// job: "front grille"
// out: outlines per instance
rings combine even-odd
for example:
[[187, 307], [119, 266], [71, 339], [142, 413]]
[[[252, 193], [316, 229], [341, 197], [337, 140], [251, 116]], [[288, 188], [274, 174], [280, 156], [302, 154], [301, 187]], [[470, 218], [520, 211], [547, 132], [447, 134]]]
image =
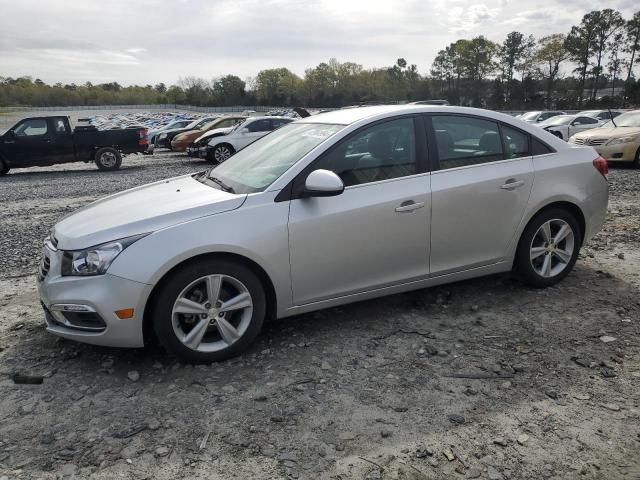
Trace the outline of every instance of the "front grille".
[[573, 141], [574, 144], [579, 145], [584, 145], [585, 143], [585, 139], [581, 138], [574, 138]]
[[46, 253], [43, 253], [39, 269], [38, 278], [38, 280], [42, 282], [46, 277], [50, 269], [50, 259]]

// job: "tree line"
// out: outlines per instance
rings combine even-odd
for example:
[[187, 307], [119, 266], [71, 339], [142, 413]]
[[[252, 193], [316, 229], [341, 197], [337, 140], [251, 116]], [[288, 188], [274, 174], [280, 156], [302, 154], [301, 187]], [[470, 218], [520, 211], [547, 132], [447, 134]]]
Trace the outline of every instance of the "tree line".
[[41, 79], [0, 77], [0, 106], [53, 106], [143, 104], [166, 104], [206, 106], [254, 105], [332, 107], [366, 103], [401, 102], [433, 98], [447, 99], [451, 104], [500, 109], [623, 107], [640, 105], [640, 82], [635, 76], [634, 68], [640, 63], [640, 10], [627, 20], [617, 10], [603, 9], [585, 14], [580, 23], [565, 33], [555, 33], [538, 39], [517, 31], [509, 33], [501, 44], [482, 36], [457, 40], [438, 52], [427, 75], [419, 73], [416, 65], [400, 58], [389, 67], [366, 69], [358, 63], [329, 60], [306, 70], [302, 78], [286, 68], [266, 69], [244, 80], [232, 74], [209, 80], [197, 77], [182, 78], [174, 85], [122, 86], [116, 82], [100, 84], [45, 84]]

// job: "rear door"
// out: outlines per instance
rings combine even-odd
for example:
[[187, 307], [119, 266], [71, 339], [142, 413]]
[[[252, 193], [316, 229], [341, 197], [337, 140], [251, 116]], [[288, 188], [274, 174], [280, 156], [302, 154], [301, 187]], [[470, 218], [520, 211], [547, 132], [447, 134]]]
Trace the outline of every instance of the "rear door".
[[430, 151], [437, 160], [436, 170], [431, 174], [432, 198], [431, 242], [430, 270], [433, 276], [440, 275], [496, 263], [504, 259], [509, 246], [523, 217], [533, 182], [533, 167], [528, 134], [488, 119], [464, 115], [434, 115], [427, 118]]
[[31, 119], [26, 119], [16, 125], [12, 130], [12, 135], [5, 136], [4, 143], [4, 147], [8, 147], [8, 151], [7, 156], [10, 162], [17, 167], [22, 166], [39, 165], [43, 165], [51, 162], [53, 154], [51, 134], [49, 126], [46, 118], [33, 118]]
[[49, 119], [49, 127], [51, 132], [51, 153], [56, 163], [71, 162], [76, 161], [75, 151], [73, 137], [71, 132], [71, 128], [67, 119], [63, 117], [54, 117]]

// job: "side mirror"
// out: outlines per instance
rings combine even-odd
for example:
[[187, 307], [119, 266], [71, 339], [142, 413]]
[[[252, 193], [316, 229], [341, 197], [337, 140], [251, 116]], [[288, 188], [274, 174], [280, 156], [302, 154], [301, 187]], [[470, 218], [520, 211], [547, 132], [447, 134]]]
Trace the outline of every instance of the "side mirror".
[[344, 190], [344, 184], [338, 175], [331, 171], [322, 169], [318, 169], [310, 173], [305, 180], [305, 192], [306, 196], [315, 197], [324, 197], [340, 195]]
[[245, 127], [241, 129], [240, 133], [245, 134], [250, 133], [248, 128], [246, 127]]

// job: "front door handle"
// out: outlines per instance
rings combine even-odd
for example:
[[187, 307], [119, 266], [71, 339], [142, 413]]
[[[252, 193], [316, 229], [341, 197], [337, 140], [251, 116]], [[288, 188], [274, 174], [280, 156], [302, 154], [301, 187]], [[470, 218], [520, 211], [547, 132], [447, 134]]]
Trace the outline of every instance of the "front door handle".
[[524, 185], [525, 183], [524, 181], [520, 181], [513, 179], [508, 179], [505, 184], [501, 185], [500, 189], [511, 191]]
[[425, 206], [425, 202], [421, 202], [417, 203], [412, 201], [406, 201], [408, 202], [403, 202], [399, 207], [395, 208], [395, 211], [400, 213], [405, 212], [411, 212]]
[[2, 143], [9, 144], [14, 144], [17, 143], [13, 140], [6, 140]]

